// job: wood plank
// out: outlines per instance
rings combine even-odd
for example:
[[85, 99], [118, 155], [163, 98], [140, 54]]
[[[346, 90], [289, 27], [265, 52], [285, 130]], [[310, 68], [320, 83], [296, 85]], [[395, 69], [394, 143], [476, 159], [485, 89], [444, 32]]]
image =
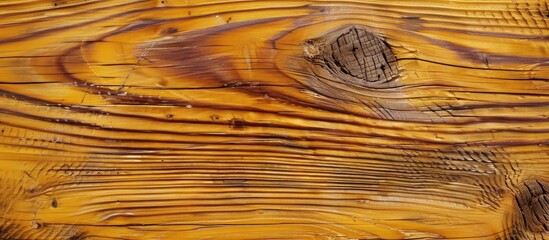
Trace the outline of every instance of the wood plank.
[[549, 236], [549, 83], [549, 12], [547, 0], [425, 0], [419, 1], [329, 0], [227, 0], [3, 0], [0, 9], [0, 239], [446, 239], [543, 239]]

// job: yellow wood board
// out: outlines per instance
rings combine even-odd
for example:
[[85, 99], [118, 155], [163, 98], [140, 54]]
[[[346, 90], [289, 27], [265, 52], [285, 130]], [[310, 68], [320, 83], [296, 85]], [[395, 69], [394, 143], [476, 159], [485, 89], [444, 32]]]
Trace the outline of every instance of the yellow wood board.
[[545, 0], [402, 0], [296, 1], [102, 0], [1, 0], [0, 13], [0, 239], [451, 239], [542, 239], [549, 236], [549, 3]]

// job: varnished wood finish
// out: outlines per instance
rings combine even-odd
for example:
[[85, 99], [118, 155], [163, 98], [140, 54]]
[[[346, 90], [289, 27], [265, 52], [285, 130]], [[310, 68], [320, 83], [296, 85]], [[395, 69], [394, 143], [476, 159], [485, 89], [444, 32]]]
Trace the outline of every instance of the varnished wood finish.
[[544, 0], [440, 0], [256, 1], [138, 0], [2, 0], [0, 4], [0, 239], [483, 239], [541, 239], [549, 237], [549, 97], [548, 2]]

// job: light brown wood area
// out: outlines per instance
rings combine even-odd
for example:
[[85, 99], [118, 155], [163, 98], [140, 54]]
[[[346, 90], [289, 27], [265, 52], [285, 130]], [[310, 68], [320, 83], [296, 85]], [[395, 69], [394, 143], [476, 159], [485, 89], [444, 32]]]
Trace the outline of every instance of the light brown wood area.
[[547, 0], [364, 0], [330, 1], [71, 0], [1, 0], [0, 13], [0, 239], [361, 239], [549, 239], [549, 13]]

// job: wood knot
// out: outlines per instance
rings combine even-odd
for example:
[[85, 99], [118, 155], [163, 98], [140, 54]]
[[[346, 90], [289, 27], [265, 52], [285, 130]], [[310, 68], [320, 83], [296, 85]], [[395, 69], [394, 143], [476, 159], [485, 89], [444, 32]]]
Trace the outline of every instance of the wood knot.
[[308, 40], [303, 44], [305, 57], [316, 65], [322, 67], [335, 77], [348, 83], [371, 87], [394, 80], [398, 77], [398, 67], [396, 63], [396, 58], [389, 46], [383, 39], [363, 28], [353, 26], [342, 31], [334, 31], [321, 38]]
[[519, 188], [519, 192], [515, 196], [515, 206], [513, 218], [514, 225], [513, 236], [520, 237], [524, 237], [549, 233], [549, 183], [536, 180], [527, 180]]
[[246, 121], [243, 119], [237, 118], [233, 118], [228, 121], [228, 122], [231, 129], [239, 130], [243, 130], [246, 126]]

